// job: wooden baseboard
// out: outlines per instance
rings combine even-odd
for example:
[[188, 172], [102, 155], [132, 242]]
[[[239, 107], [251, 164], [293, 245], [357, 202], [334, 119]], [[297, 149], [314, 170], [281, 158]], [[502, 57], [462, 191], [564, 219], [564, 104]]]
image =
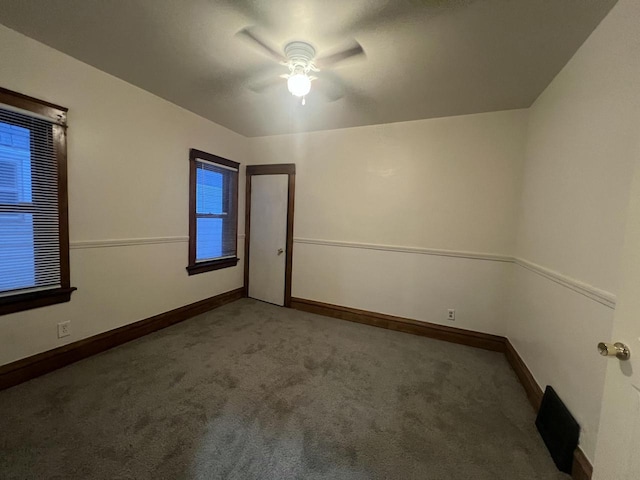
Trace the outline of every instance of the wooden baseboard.
[[572, 470], [572, 480], [591, 480], [593, 472], [593, 468], [590, 462], [579, 447], [574, 453], [573, 463]]
[[[543, 391], [534, 378], [532, 374], [521, 357], [507, 338], [505, 338], [505, 354], [507, 359], [520, 381], [535, 412], [539, 410], [543, 395]], [[579, 446], [574, 452], [572, 471], [572, 480], [590, 480], [592, 476], [593, 468], [591, 464]]]
[[539, 410], [543, 395], [543, 391], [534, 378], [532, 374], [509, 340], [505, 338], [505, 352], [506, 358], [519, 379], [535, 412]]
[[112, 330], [5, 365], [0, 366], [0, 390], [8, 388], [101, 352], [198, 315], [239, 299], [245, 296], [245, 288], [240, 288], [212, 297]]
[[493, 351], [504, 352], [505, 342], [503, 337], [445, 326], [399, 317], [314, 301], [298, 298], [292, 298], [292, 308], [326, 316], [403, 332], [470, 346]]
[[[509, 340], [504, 337], [423, 322], [410, 319], [335, 305], [299, 298], [292, 298], [291, 307], [300, 310], [321, 315], [403, 332], [494, 351], [503, 352], [520, 381], [535, 412], [539, 409], [542, 400], [543, 390], [537, 383], [532, 374]], [[573, 480], [590, 480], [592, 475], [592, 465], [579, 447], [574, 453], [572, 476]]]

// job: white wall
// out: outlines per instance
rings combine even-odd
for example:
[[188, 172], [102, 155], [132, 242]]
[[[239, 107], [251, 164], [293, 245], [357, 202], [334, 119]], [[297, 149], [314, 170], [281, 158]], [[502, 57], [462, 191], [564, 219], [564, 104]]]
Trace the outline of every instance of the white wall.
[[[133, 86], [0, 25], [0, 86], [68, 107], [68, 157], [71, 257], [71, 282], [77, 289], [71, 302], [0, 317], [0, 365], [240, 287], [243, 283], [242, 266], [188, 277], [186, 270], [188, 249], [188, 149], [197, 148], [244, 163], [246, 158], [246, 143], [243, 137]], [[144, 239], [166, 243], [89, 248], [82, 243], [115, 239]], [[72, 336], [57, 340], [56, 323], [71, 319]]]
[[[517, 256], [580, 282], [616, 294], [619, 263], [640, 121], [640, 53], [638, 33], [639, 1], [621, 0], [534, 104], [530, 110], [518, 237]], [[609, 340], [614, 310], [522, 267], [514, 266], [515, 272], [511, 314], [507, 320], [506, 333], [541, 385], [552, 384], [583, 427], [581, 442], [585, 454], [593, 460], [606, 364], [596, 353], [596, 342]]]
[[[511, 265], [500, 260], [514, 251], [516, 215], [527, 115], [526, 110], [509, 111], [299, 134], [249, 139], [252, 163], [276, 163], [293, 162], [297, 165], [293, 295], [299, 297], [497, 334], [501, 334], [506, 274]], [[456, 322], [446, 321], [447, 308], [456, 308]], [[469, 258], [445, 255], [433, 249], [444, 249]]]

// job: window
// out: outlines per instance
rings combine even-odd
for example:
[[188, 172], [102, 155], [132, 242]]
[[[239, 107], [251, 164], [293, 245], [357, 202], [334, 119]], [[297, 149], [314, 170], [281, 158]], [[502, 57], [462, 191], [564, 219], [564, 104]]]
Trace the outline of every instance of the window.
[[190, 149], [190, 206], [189, 265], [187, 269], [190, 275], [237, 265], [237, 227], [238, 163], [198, 150]]
[[66, 109], [0, 88], [0, 315], [68, 301], [74, 289], [70, 287], [67, 210], [66, 161]]

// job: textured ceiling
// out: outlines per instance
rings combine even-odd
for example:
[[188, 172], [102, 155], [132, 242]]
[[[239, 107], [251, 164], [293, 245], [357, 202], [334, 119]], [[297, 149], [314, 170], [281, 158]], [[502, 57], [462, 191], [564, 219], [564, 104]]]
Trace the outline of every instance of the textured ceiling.
[[[0, 22], [18, 31], [244, 135], [255, 136], [338, 128], [528, 107], [556, 75], [617, 0], [193, 0], [0, 0]], [[262, 93], [254, 93], [247, 85], [288, 71], [235, 34], [245, 26], [253, 26], [278, 49], [294, 39], [311, 42], [320, 53], [331, 52], [355, 38], [365, 49], [366, 59], [347, 60], [331, 70], [320, 72], [304, 107], [287, 92], [285, 82]], [[345, 96], [332, 102], [322, 92], [333, 78], [342, 83]]]

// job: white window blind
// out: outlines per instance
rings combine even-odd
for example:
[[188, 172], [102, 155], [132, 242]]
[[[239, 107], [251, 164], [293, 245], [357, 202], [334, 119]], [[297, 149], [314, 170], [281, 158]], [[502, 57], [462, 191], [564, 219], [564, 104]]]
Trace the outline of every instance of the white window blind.
[[60, 287], [61, 281], [58, 202], [58, 166], [54, 144], [52, 124], [45, 120], [5, 109], [0, 104], [0, 297], [26, 291]]
[[196, 159], [196, 262], [203, 262], [220, 259], [236, 257], [237, 222], [236, 217], [236, 201], [237, 169], [213, 163], [205, 160]]

